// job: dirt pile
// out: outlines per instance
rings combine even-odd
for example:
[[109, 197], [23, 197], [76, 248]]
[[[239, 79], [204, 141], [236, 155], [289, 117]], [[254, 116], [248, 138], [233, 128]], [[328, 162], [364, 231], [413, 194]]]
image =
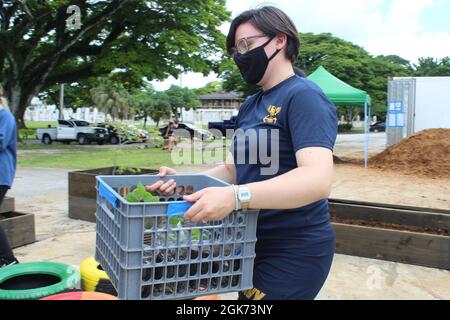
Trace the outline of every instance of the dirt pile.
[[450, 178], [450, 129], [428, 129], [413, 135], [388, 148], [379, 154], [369, 159], [369, 166], [381, 169], [400, 171], [404, 173], [421, 175], [433, 178]]

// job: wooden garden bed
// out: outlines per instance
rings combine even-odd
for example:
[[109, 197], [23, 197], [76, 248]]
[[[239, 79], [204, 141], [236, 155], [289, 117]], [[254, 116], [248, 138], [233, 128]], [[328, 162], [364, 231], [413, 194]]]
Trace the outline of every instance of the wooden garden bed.
[[385, 204], [348, 201], [330, 199], [329, 206], [333, 224], [336, 234], [336, 253], [372, 258], [450, 270], [450, 212], [445, 210], [400, 206], [393, 206]]
[[15, 212], [14, 198], [6, 197], [3, 202], [0, 208], [0, 226], [4, 229], [9, 241], [12, 248], [18, 247], [32, 243], [36, 241], [35, 234], [35, 223], [34, 214], [27, 213]]
[[[69, 217], [73, 219], [78, 219], [92, 222], [96, 221], [95, 217], [96, 205], [96, 175], [112, 175], [114, 171], [117, 171], [117, 167], [106, 167], [104, 168], [100, 168], [88, 170], [74, 171], [68, 173], [69, 211]], [[139, 174], [154, 174], [158, 173], [158, 170], [146, 169], [140, 169]], [[137, 173], [125, 172], [121, 174], [135, 174]]]

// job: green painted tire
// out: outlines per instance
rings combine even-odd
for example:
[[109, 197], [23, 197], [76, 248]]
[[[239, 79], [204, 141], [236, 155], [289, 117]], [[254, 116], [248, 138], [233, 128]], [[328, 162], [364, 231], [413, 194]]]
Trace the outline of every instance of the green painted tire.
[[80, 280], [80, 274], [76, 267], [61, 263], [47, 262], [33, 262], [29, 263], [22, 263], [6, 267], [0, 269], [0, 299], [7, 300], [24, 300], [37, 299], [59, 293], [76, 288], [79, 284]]

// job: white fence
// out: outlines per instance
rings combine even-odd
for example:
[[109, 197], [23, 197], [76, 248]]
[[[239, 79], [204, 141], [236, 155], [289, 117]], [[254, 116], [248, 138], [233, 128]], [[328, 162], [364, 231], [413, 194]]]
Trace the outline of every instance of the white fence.
[[[106, 116], [103, 112], [99, 112], [97, 108], [78, 108], [75, 113], [71, 108], [64, 108], [63, 111], [63, 119], [69, 119], [73, 118], [78, 120], [82, 120], [94, 123], [99, 122], [104, 122], [111, 119], [111, 116]], [[60, 112], [56, 106], [30, 106], [26, 111], [23, 118], [27, 121], [58, 121]]]
[[[206, 125], [210, 122], [218, 122], [230, 119], [233, 116], [237, 114], [238, 110], [234, 109], [208, 109], [201, 108], [193, 110], [188, 110], [182, 109], [180, 121], [191, 123], [195, 123], [197, 125]], [[54, 105], [46, 105], [42, 103], [33, 103], [26, 111], [24, 117], [25, 121], [58, 121], [60, 110]], [[92, 107], [90, 108], [79, 108], [74, 112], [72, 109], [68, 108], [63, 109], [63, 119], [71, 119], [82, 120], [94, 123], [104, 122], [107, 120], [112, 120], [111, 116], [99, 111], [97, 108]], [[151, 126], [157, 124], [150, 118], [148, 118], [147, 125]], [[165, 124], [168, 120], [160, 120], [160, 125]], [[134, 123], [136, 122], [130, 119], [129, 123]], [[143, 123], [143, 120], [138, 121]]]

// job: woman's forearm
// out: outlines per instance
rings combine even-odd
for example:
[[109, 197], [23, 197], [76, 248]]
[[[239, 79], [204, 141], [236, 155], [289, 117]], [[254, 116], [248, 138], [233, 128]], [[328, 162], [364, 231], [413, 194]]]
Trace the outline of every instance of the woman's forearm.
[[229, 183], [235, 184], [236, 182], [236, 178], [234, 172], [228, 167], [230, 166], [226, 164], [222, 164], [215, 167], [204, 172], [203, 173], [216, 178], [220, 179]]
[[231, 153], [229, 153], [224, 163], [204, 172], [204, 174], [206, 174], [217, 178], [225, 181], [232, 184], [236, 184], [236, 172], [233, 157]]
[[305, 167], [299, 167], [284, 174], [268, 180], [248, 184], [252, 194], [250, 204], [250, 208], [268, 209], [286, 209], [302, 207], [322, 199], [328, 198], [331, 189], [333, 170], [320, 170], [323, 168]]

